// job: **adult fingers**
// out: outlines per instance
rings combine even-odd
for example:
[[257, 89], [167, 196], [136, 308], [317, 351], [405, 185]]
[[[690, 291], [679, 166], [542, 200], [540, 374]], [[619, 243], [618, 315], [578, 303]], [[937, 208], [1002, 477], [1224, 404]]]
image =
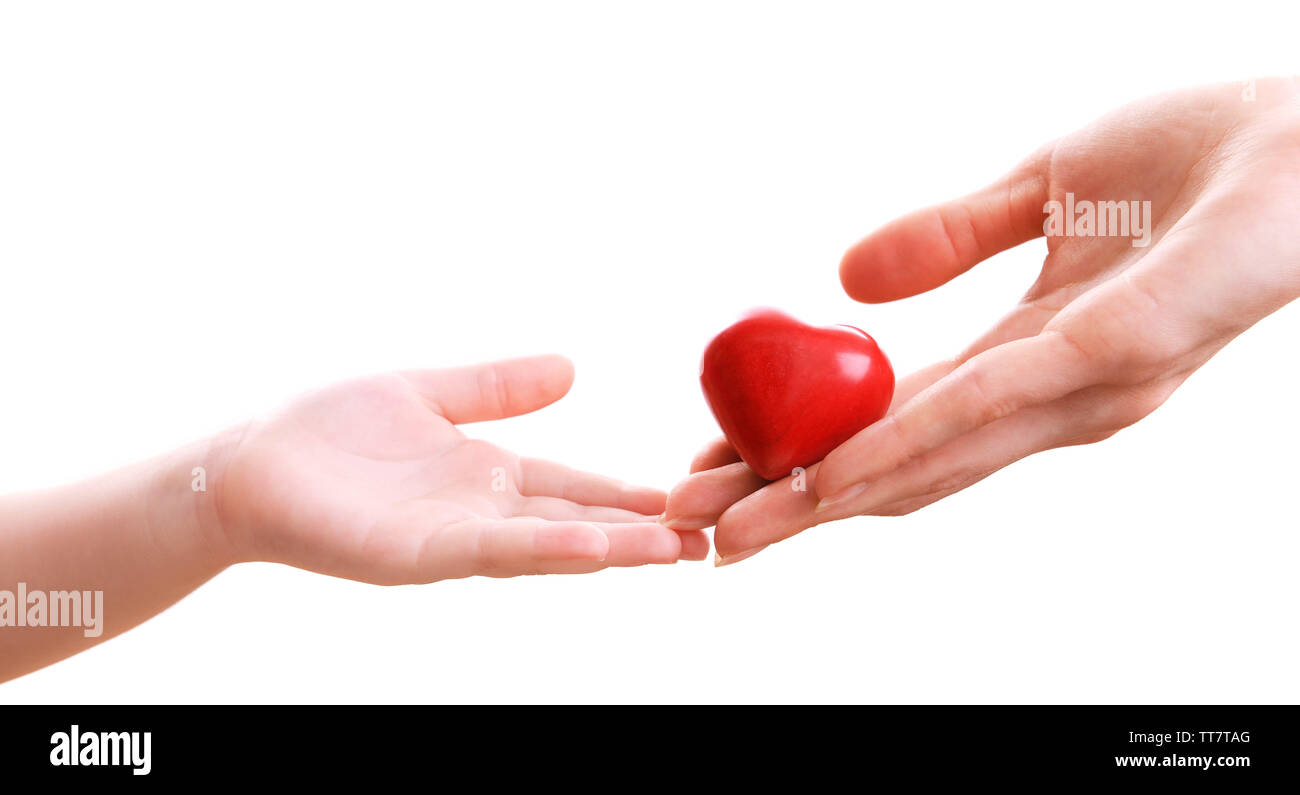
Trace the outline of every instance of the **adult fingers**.
[[[698, 455], [692, 466], [693, 474], [681, 482], [670, 492], [661, 523], [680, 530], [705, 528], [714, 525], [719, 517], [732, 505], [769, 484], [740, 460], [724, 437], [711, 443]], [[900, 380], [895, 392], [894, 406], [904, 405], [913, 396], [958, 366], [954, 360], [931, 365]]]
[[959, 199], [911, 213], [888, 224], [857, 243], [844, 256], [839, 269], [844, 290], [855, 300], [874, 303], [896, 300], [938, 287], [992, 255], [1042, 235], [1043, 208], [1048, 200], [1048, 173], [1052, 147], [1044, 147], [1001, 179], [980, 190]]
[[666, 526], [678, 530], [698, 530], [712, 526], [723, 512], [734, 503], [765, 486], [767, 482], [741, 461], [696, 473], [684, 480], [671, 491], [661, 522]]
[[[777, 482], [730, 507], [718, 520], [714, 543], [719, 555], [730, 558], [789, 537], [814, 525], [861, 514], [893, 515], [917, 509], [963, 489], [1003, 467], [1032, 453], [1068, 444], [1094, 441], [1133, 420], [1146, 405], [1136, 405], [1133, 397], [1119, 387], [1094, 387], [1045, 405], [1028, 408], [973, 431], [885, 475], [847, 501], [819, 511], [815, 493], [792, 490], [787, 483]], [[824, 476], [817, 466], [808, 471], [815, 482]]]
[[887, 417], [858, 433], [825, 458], [814, 488], [825, 508], [864, 490], [870, 481], [961, 435], [1027, 407], [1048, 402], [1088, 386], [1095, 380], [1092, 361], [1077, 345], [1061, 332], [1046, 332], [1034, 337], [1012, 341], [973, 357]]
[[818, 511], [818, 521], [829, 521], [861, 514], [895, 515], [916, 510], [973, 485], [994, 472], [1032, 454], [1065, 445], [1096, 441], [1134, 421], [1146, 410], [1144, 392], [1124, 387], [1097, 386], [1081, 390], [1046, 404], [1032, 406], [977, 429], [910, 461], [907, 465], [879, 477], [852, 498]]
[[[800, 488], [793, 477], [787, 477], [769, 484], [728, 507], [717, 520], [714, 535], [714, 545], [721, 562], [729, 562], [741, 555], [792, 536], [818, 523], [819, 519], [815, 510], [818, 500], [814, 490]], [[804, 473], [809, 482], [815, 482], [819, 465], [814, 465]]]

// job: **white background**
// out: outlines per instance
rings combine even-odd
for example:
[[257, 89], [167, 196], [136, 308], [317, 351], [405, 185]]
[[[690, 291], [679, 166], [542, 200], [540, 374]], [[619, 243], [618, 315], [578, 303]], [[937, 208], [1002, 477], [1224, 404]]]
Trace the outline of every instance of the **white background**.
[[[567, 352], [579, 369], [572, 394], [539, 414], [470, 431], [521, 452], [668, 488], [681, 477], [695, 448], [717, 433], [697, 387], [697, 359], [707, 339], [752, 305], [776, 305], [812, 323], [853, 322], [875, 335], [902, 373], [955, 352], [1009, 308], [1031, 282], [1045, 250], [1041, 240], [1000, 256], [933, 294], [878, 308], [855, 304], [841, 293], [835, 269], [844, 247], [893, 216], [983, 185], [1041, 144], [1130, 99], [1167, 88], [1293, 71], [1299, 25], [1289, 6], [1032, 3], [999, 11], [982, 5], [604, 3], [6, 3], [0, 27], [0, 492], [64, 483], [175, 447], [328, 381], [387, 368], [448, 365], [539, 352]], [[0, 702], [520, 701], [1293, 702], [1300, 700], [1295, 459], [1300, 306], [1290, 306], [1235, 341], [1148, 420], [1103, 444], [1043, 454], [905, 519], [862, 518], [815, 529], [729, 569], [696, 563], [568, 577], [460, 581], [381, 589], [265, 564], [232, 568], [160, 617], [89, 652], [0, 687]]]

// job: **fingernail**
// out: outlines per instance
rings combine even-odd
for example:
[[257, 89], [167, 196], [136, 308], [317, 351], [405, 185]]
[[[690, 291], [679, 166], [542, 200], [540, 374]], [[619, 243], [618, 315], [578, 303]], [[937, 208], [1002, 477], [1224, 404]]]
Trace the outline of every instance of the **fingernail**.
[[740, 562], [753, 556], [765, 549], [765, 545], [723, 557], [715, 552], [714, 564], [715, 568], [729, 565]]
[[705, 529], [713, 525], [715, 520], [708, 517], [670, 517], [666, 515], [659, 516], [658, 522], [664, 526], [676, 531], [692, 531]]
[[867, 483], [857, 483], [846, 488], [835, 494], [830, 497], [820, 500], [814, 510], [815, 513], [819, 513], [848, 501], [862, 494], [867, 487]]

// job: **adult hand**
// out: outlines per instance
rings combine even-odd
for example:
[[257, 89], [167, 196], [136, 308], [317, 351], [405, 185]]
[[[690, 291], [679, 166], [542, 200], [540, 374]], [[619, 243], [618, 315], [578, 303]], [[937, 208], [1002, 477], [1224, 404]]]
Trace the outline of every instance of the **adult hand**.
[[861, 514], [907, 514], [971, 485], [1021, 457], [1052, 448], [1100, 441], [1156, 410], [1189, 375], [1246, 328], [1300, 295], [1300, 111], [1299, 79], [1278, 79], [1181, 91], [1136, 103], [1043, 148], [996, 183], [963, 198], [906, 215], [868, 236], [845, 255], [839, 274], [849, 296], [867, 303], [893, 301], [935, 288], [999, 252], [1044, 234], [1053, 213], [1066, 205], [1111, 202], [1151, 202], [1149, 226], [1119, 237], [1086, 235], [1080, 225], [1070, 234], [1049, 235], [1042, 273], [1014, 311], [960, 354], [901, 380], [890, 414], [841, 445], [807, 473], [812, 489], [797, 492], [788, 479], [766, 484], [743, 465], [721, 439], [705, 449], [692, 465], [692, 475], [671, 493], [664, 521], [670, 527], [695, 530], [716, 522], [715, 544], [721, 564], [732, 562], [819, 523]]

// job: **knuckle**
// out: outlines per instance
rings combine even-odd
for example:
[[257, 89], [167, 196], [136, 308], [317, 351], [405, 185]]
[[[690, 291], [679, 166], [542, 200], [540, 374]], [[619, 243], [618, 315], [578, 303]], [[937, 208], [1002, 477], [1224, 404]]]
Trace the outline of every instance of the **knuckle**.
[[[818, 483], [834, 484], [834, 492], [846, 488], [859, 479], [859, 473], [863, 467], [868, 465], [870, 455], [878, 455], [875, 450], [890, 450], [882, 457], [887, 469], [900, 467], [916, 456], [924, 448], [912, 427], [917, 423], [909, 414], [889, 415], [878, 424], [879, 429], [870, 437], [877, 440], [873, 451], [852, 440], [828, 454], [819, 467], [816, 478]], [[829, 497], [832, 490], [828, 485], [825, 492], [819, 487], [818, 494]]]
[[479, 395], [481, 405], [488, 409], [494, 414], [503, 414], [510, 404], [510, 389], [508, 380], [502, 374], [497, 366], [488, 366], [480, 369], [477, 374]]
[[1116, 302], [1085, 299], [1079, 303], [1080, 309], [1072, 313], [1068, 308], [1044, 330], [1044, 335], [1050, 335], [1060, 355], [1068, 361], [1074, 361], [1079, 369], [1088, 373], [1098, 381], [1113, 381], [1131, 370], [1132, 351], [1135, 332], [1133, 312], [1116, 308]]
[[974, 218], [969, 208], [961, 204], [939, 207], [938, 214], [944, 235], [950, 247], [955, 261], [963, 263], [974, 260], [978, 255], [980, 243]]
[[1149, 287], [1131, 270], [1121, 276], [1120, 300], [1116, 302], [1113, 337], [1117, 363], [1130, 382], [1146, 381], [1175, 369], [1196, 345], [1194, 340], [1189, 340], [1186, 333], [1180, 330], [1156, 291]]
[[811, 484], [820, 494], [823, 488], [828, 488], [833, 484], [841, 483], [848, 474], [845, 466], [840, 462], [844, 455], [839, 448], [826, 455], [817, 466], [815, 472], [809, 479]]
[[967, 466], [947, 473], [934, 479], [919, 498], [932, 501], [964, 489], [977, 482], [990, 474], [988, 470], [972, 466]]
[[1163, 404], [1178, 383], [1163, 382], [1155, 385], [1148, 384], [1137, 387], [1122, 388], [1101, 398], [1090, 424], [1091, 428], [1067, 441], [1065, 445], [1075, 445], [1095, 443], [1109, 439], [1120, 431], [1135, 424], [1148, 416]]
[[1009, 396], [1001, 394], [994, 386], [987, 366], [974, 361], [959, 370], [954, 388], [961, 404], [973, 407], [970, 418], [974, 425], [984, 425], [1009, 416], [1019, 407], [1017, 401]]
[[476, 573], [492, 576], [508, 576], [522, 572], [519, 566], [511, 566], [504, 534], [499, 530], [494, 528], [481, 531], [477, 536], [474, 551], [472, 557]]
[[1077, 332], [1069, 324], [1061, 327], [1048, 330], [1044, 332], [1054, 341], [1061, 355], [1074, 358], [1082, 365], [1086, 366], [1094, 362], [1098, 358], [1093, 350], [1086, 346], [1080, 338]]
[[1101, 414], [1101, 424], [1105, 429], [1117, 430], [1130, 426], [1149, 415], [1162, 405], [1177, 385], [1166, 382], [1161, 382], [1154, 384], [1148, 383], [1137, 386], [1121, 388], [1106, 399]]

